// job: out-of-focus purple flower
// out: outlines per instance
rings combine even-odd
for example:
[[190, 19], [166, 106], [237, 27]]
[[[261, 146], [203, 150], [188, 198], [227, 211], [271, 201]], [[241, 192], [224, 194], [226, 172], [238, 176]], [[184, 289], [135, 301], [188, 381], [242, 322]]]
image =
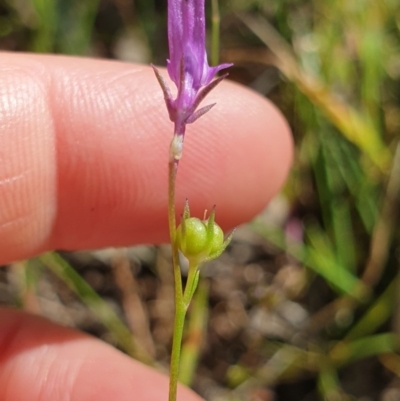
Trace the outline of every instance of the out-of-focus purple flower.
[[193, 122], [212, 108], [213, 104], [197, 109], [203, 99], [227, 74], [215, 79], [216, 74], [221, 70], [229, 67], [233, 64], [224, 64], [214, 67], [208, 65], [205, 43], [205, 9], [204, 0], [168, 0], [168, 26], [169, 58], [167, 62], [168, 73], [172, 81], [177, 85], [177, 95], [174, 100], [166, 83], [157, 69], [153, 66], [158, 80], [162, 88], [171, 121], [175, 122], [175, 135], [184, 135], [186, 124]]

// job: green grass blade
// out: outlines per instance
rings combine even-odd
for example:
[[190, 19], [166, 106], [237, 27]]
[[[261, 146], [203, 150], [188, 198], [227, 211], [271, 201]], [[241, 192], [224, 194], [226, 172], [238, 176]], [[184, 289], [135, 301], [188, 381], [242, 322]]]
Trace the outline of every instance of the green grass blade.
[[210, 58], [211, 62], [211, 65], [218, 65], [219, 61], [220, 45], [220, 21], [219, 0], [212, 0], [212, 15], [211, 19], [212, 21], [211, 48], [211, 54]]
[[31, 50], [35, 52], [51, 52], [55, 49], [58, 20], [57, 5], [57, 0], [32, 0], [32, 5], [36, 13], [36, 27], [33, 38], [33, 41], [31, 45]]
[[291, 244], [286, 242], [284, 233], [280, 228], [266, 227], [264, 223], [254, 221], [252, 225], [253, 229], [274, 245], [283, 250], [288, 254], [322, 277], [341, 293], [344, 293], [360, 301], [365, 301], [369, 294], [369, 290], [364, 283], [351, 273], [336, 262], [330, 245], [326, 237], [322, 231], [315, 229], [308, 232], [311, 242], [309, 246], [301, 244]]
[[362, 338], [351, 342], [343, 341], [334, 346], [329, 355], [337, 367], [343, 366], [362, 359], [377, 355], [381, 355], [383, 354], [397, 352], [399, 348], [399, 337], [392, 333], [384, 333]]
[[73, 268], [70, 264], [57, 253], [53, 252], [42, 255], [38, 259], [42, 264], [48, 268], [64, 282], [82, 301], [108, 330], [118, 343], [123, 350], [133, 357], [147, 364], [152, 365], [153, 361], [149, 356], [136, 342], [128, 328], [119, 318], [112, 309]]
[[209, 291], [207, 283], [201, 279], [193, 299], [188, 324], [188, 328], [186, 334], [186, 338], [181, 350], [181, 356], [179, 381], [187, 386], [191, 385], [198, 362], [205, 333], [205, 329], [207, 325], [208, 313], [208, 295]]

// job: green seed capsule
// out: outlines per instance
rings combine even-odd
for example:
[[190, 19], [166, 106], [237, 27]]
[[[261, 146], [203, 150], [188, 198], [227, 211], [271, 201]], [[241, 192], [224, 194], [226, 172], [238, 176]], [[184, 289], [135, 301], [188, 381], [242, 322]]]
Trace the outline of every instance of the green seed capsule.
[[212, 240], [209, 246], [209, 249], [208, 256], [212, 255], [216, 253], [220, 250], [224, 243], [224, 233], [220, 227], [220, 226], [215, 223], [213, 225], [213, 235]]
[[[208, 246], [207, 230], [205, 224], [198, 218], [191, 217], [186, 219], [184, 223], [183, 223], [177, 228], [176, 239], [178, 246], [181, 251], [188, 259], [201, 257], [204, 253], [208, 254], [207, 250]], [[181, 226], [184, 224], [184, 228]]]
[[215, 221], [215, 208], [213, 208], [207, 220], [201, 220], [198, 218], [190, 217], [190, 212], [188, 202], [186, 202], [181, 223], [178, 227], [176, 233], [176, 245], [182, 254], [188, 259], [190, 264], [198, 266], [203, 263], [215, 259], [226, 249], [232, 238], [232, 233], [225, 240], [223, 231]]

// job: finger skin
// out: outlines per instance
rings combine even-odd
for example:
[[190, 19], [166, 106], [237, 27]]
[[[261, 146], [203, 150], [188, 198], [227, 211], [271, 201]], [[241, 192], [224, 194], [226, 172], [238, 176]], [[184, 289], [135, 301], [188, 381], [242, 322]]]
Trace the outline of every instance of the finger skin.
[[[76, 249], [150, 242], [167, 241], [166, 197], [168, 148], [172, 132], [161, 93], [149, 67], [112, 62], [61, 57], [2, 53], [0, 61], [0, 264], [19, 259], [53, 248]], [[178, 177], [177, 210], [181, 210], [185, 197], [189, 198], [193, 214], [202, 216], [204, 209], [217, 205], [217, 220], [226, 229], [249, 219], [262, 209], [281, 185], [287, 173], [292, 156], [292, 146], [288, 127], [279, 113], [272, 105], [257, 95], [232, 83], [224, 82], [207, 99], [209, 103], [217, 102], [217, 106], [188, 129], [184, 153]], [[96, 340], [54, 325], [39, 318], [6, 309], [0, 309], [0, 399], [6, 401], [89, 400], [136, 399], [144, 401], [164, 399], [167, 392], [167, 379], [135, 362]], [[180, 394], [181, 400], [194, 401], [199, 398], [183, 388]]]
[[[78, 249], [146, 243], [167, 242], [167, 174], [168, 150], [173, 127], [168, 118], [161, 91], [150, 67], [117, 62], [50, 56], [2, 53], [0, 59], [0, 263], [26, 258], [49, 249]], [[226, 230], [248, 220], [262, 209], [281, 186], [287, 174], [292, 156], [292, 145], [289, 128], [280, 114], [268, 101], [243, 87], [224, 81], [210, 94], [204, 104], [217, 102], [216, 106], [193, 125], [188, 126], [183, 157], [179, 169], [177, 187], [177, 214], [180, 215], [185, 198], [189, 199], [193, 214], [203, 216], [204, 210], [216, 205], [217, 220]]]
[[[80, 333], [53, 324], [41, 318], [10, 309], [0, 308], [1, 323], [0, 338], [0, 401], [109, 401], [113, 400], [124, 401], [138, 400], [143, 401], [157, 401], [166, 399], [168, 392], [168, 381], [167, 377], [131, 359], [102, 342]], [[193, 401], [202, 400], [190, 390], [182, 386], [178, 391], [178, 400]]]

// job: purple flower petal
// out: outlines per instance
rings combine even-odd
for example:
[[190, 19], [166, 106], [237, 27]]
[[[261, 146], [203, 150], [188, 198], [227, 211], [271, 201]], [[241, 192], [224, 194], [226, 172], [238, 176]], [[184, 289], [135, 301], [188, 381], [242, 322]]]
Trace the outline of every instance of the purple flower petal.
[[[233, 64], [223, 64], [211, 68], [208, 63], [205, 42], [205, 7], [204, 0], [168, 0], [168, 28], [169, 58], [167, 62], [168, 74], [177, 87], [177, 99], [166, 98], [167, 105], [171, 120], [184, 131], [185, 124], [196, 119], [209, 109], [195, 115], [196, 109], [208, 91], [201, 91], [201, 89], [208, 86], [212, 89], [220, 80], [214, 85], [210, 85], [218, 72], [231, 66]], [[163, 83], [164, 94], [168, 91]]]

